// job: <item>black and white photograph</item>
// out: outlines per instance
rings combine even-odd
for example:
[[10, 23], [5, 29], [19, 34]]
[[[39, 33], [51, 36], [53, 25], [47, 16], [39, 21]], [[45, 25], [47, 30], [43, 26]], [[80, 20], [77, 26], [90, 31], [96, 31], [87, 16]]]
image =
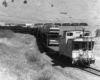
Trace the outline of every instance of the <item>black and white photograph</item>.
[[0, 80], [100, 80], [100, 1], [98, 0], [0, 0]]

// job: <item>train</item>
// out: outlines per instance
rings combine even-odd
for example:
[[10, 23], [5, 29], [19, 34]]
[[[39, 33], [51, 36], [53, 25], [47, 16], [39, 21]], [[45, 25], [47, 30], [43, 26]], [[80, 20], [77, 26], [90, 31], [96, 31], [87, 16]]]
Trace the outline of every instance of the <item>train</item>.
[[[76, 29], [75, 30], [71, 30], [67, 27], [71, 27], [70, 28], [74, 26], [75, 27], [80, 27], [84, 26], [86, 27], [89, 25], [86, 23], [36, 23], [38, 24], [34, 24], [34, 28], [33, 29], [33, 25], [27, 24], [26, 28], [19, 25], [13, 26], [14, 25], [6, 26], [0, 26], [1, 29], [9, 29], [14, 31], [15, 32], [23, 32], [33, 34], [33, 30], [34, 31], [36, 35], [41, 41], [50, 54], [51, 54], [57, 57], [61, 57], [61, 58], [66, 60], [67, 62], [70, 61], [72, 65], [73, 64], [77, 64], [77, 65], [81, 64], [85, 65], [90, 66], [90, 64], [94, 64], [95, 63], [94, 52], [94, 39], [92, 37], [92, 33], [90, 31], [86, 31], [85, 29], [80, 30]], [[62, 31], [62, 35], [60, 34]], [[34, 30], [35, 27], [35, 32]]]
[[88, 66], [90, 66], [90, 64], [94, 64], [95, 63], [94, 52], [94, 39], [92, 37], [92, 33], [89, 31], [84, 29], [80, 30], [74, 29], [76, 30], [63, 30], [62, 33], [64, 34], [60, 35], [59, 32], [60, 34], [60, 29], [59, 27], [52, 24], [46, 25], [48, 24], [44, 25], [43, 25], [36, 28], [37, 32], [37, 36], [39, 37], [41, 41], [48, 50], [50, 53], [51, 54], [52, 54], [58, 57], [63, 56], [62, 60], [63, 59], [67, 60], [65, 61], [69, 61], [72, 63], [70, 64], [75, 64], [79, 65], [80, 64]]

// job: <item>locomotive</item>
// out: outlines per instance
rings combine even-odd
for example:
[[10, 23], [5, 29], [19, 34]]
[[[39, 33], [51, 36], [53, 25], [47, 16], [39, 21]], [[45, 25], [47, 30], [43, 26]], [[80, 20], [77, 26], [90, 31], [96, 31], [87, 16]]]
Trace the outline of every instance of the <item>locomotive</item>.
[[91, 36], [92, 36], [90, 31], [78, 30], [70, 30], [68, 31], [63, 31], [63, 36], [60, 38], [59, 43], [59, 55], [63, 55], [67, 58], [70, 59], [72, 64], [81, 64], [89, 66], [91, 66], [89, 65], [95, 63], [95, 60], [93, 52], [94, 41]]

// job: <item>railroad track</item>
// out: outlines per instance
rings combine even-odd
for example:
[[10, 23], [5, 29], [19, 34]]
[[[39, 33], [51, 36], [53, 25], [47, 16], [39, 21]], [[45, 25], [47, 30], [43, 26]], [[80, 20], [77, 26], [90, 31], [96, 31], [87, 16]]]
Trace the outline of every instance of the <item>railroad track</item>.
[[52, 56], [54, 58], [64, 65], [67, 66], [69, 66], [74, 68], [79, 69], [81, 70], [89, 73], [97, 76], [100, 76], [100, 70], [90, 67], [86, 66], [82, 66], [81, 64], [81, 66], [77, 65], [74, 65], [68, 62], [66, 64], [66, 61], [61, 59], [58, 59]]
[[[100, 76], [100, 70], [90, 67], [86, 66], [81, 66], [83, 65], [79, 66], [81, 65], [74, 65], [70, 63], [66, 63], [68, 65], [72, 65], [70, 66], [78, 69], [82, 69], [81, 70], [89, 73], [97, 76]], [[62, 60], [60, 61], [63, 62], [65, 63], [66, 62]]]
[[95, 75], [100, 76], [100, 70], [94, 69], [96, 68], [89, 67], [87, 68], [82, 69], [87, 72], [91, 73]]
[[[68, 65], [72, 65], [72, 67], [76, 68], [89, 73], [100, 77], [100, 70], [90, 67], [86, 66], [74, 65], [73, 65], [70, 63], [66, 63]], [[63, 61], [62, 59], [61, 63]], [[65, 61], [63, 62], [65, 63]]]

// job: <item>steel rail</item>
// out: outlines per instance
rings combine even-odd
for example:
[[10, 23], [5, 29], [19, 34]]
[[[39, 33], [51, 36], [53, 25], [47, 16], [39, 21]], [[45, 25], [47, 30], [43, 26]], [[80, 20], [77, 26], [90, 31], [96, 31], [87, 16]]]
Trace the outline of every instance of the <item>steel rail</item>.
[[100, 70], [94, 69], [96, 68], [89, 67], [87, 68], [82, 69], [87, 72], [91, 73], [95, 75], [100, 76]]

